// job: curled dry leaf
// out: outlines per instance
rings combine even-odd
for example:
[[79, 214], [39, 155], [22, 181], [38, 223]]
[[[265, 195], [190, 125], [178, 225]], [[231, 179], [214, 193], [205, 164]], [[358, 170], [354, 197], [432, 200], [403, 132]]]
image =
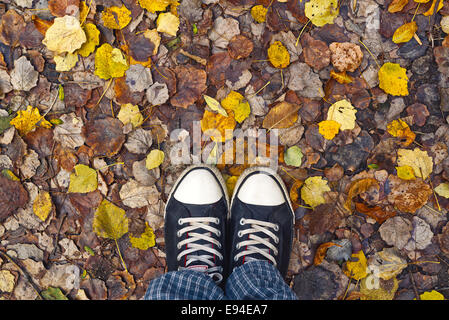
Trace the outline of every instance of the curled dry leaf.
[[327, 249], [334, 246], [338, 246], [341, 247], [340, 245], [333, 242], [327, 242], [322, 244], [321, 244], [316, 251], [313, 263], [315, 264], [313, 265], [318, 265], [322, 263], [326, 256]]
[[206, 83], [207, 75], [204, 70], [198, 69], [192, 66], [177, 66], [175, 69], [176, 76], [178, 80], [177, 88], [177, 92], [170, 100], [170, 102], [173, 106], [178, 107], [187, 108], [198, 100], [206, 89]]
[[401, 211], [410, 213], [414, 213], [420, 208], [424, 206], [428, 201], [430, 195], [432, 195], [432, 190], [428, 184], [424, 183], [421, 179], [411, 180], [406, 181], [392, 175], [390, 175], [388, 179], [391, 190], [388, 196], [388, 201]]
[[340, 43], [334, 42], [330, 44], [329, 48], [331, 52], [331, 60], [333, 65], [339, 72], [343, 72], [347, 71], [354, 72], [360, 65], [363, 59], [363, 54], [360, 47], [358, 45], [348, 42]]
[[379, 189], [379, 185], [376, 179], [370, 178], [364, 178], [366, 179], [362, 179], [353, 181], [349, 187], [348, 196], [344, 206], [345, 209], [352, 213], [353, 211], [352, 206], [352, 202], [353, 198], [368, 190], [373, 187]]

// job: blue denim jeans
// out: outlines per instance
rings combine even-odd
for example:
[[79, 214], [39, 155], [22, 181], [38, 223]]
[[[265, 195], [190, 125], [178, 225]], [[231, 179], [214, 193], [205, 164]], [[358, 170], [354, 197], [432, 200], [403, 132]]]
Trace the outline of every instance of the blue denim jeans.
[[277, 269], [270, 262], [257, 260], [248, 262], [234, 269], [226, 282], [224, 291], [207, 275], [201, 272], [190, 270], [175, 271], [169, 272], [151, 281], [144, 298], [146, 300], [297, 300], [297, 296], [285, 282]]

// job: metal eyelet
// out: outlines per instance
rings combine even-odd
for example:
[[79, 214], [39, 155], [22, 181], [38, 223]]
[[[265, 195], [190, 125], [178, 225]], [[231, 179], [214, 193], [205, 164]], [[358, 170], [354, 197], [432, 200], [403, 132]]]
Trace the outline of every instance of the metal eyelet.
[[236, 262], [238, 261], [237, 257], [235, 256], [233, 260]]
[[274, 228], [275, 231], [279, 231], [279, 226], [277, 223]]
[[177, 237], [181, 237], [182, 235], [180, 231], [177, 232]]
[[182, 219], [178, 219], [178, 224], [181, 225], [184, 223]]
[[221, 232], [222, 231], [218, 230], [217, 235], [219, 238], [221, 236]]
[[244, 225], [245, 224], [245, 220], [246, 219], [242, 218], [240, 220], [240, 225]]
[[279, 238], [275, 238], [274, 240], [277, 245], [279, 242]]
[[239, 231], [237, 234], [238, 237], [242, 237], [243, 236], [242, 231]]
[[220, 223], [220, 219], [218, 218], [215, 219], [215, 224], [219, 224]]
[[181, 247], [178, 243], [177, 248], [177, 249], [181, 249]]

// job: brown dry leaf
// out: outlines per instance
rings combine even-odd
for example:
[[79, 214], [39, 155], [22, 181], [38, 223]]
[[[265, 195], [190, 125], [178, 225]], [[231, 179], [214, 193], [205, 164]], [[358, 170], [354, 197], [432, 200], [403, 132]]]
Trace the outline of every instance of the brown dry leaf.
[[265, 117], [263, 122], [262, 127], [268, 129], [275, 129], [288, 128], [292, 126], [296, 122], [298, 118], [298, 111], [301, 107], [301, 105], [289, 103], [285, 101], [283, 101], [274, 106]]
[[0, 41], [4, 44], [9, 46], [14, 47], [18, 46], [20, 36], [26, 25], [22, 16], [17, 13], [14, 9], [9, 9], [2, 17], [0, 28]]
[[403, 212], [414, 213], [420, 208], [424, 206], [428, 201], [429, 198], [432, 194], [432, 190], [428, 184], [424, 183], [421, 179], [411, 180], [403, 180], [395, 176], [391, 175], [388, 178], [391, 190], [391, 191], [388, 195], [388, 201], [392, 204], [398, 209]]
[[78, 0], [49, 0], [48, 3], [48, 8], [51, 14], [58, 17], [62, 17], [66, 15], [74, 15], [79, 12], [80, 1]]
[[304, 182], [301, 180], [295, 180], [295, 181], [292, 186], [289, 193], [290, 197], [291, 200], [294, 207], [299, 207], [299, 202], [298, 204], [299, 196], [299, 190], [302, 186]]
[[19, 181], [11, 180], [0, 174], [0, 185], [2, 186], [0, 189], [0, 222], [3, 222], [5, 220], [19, 208], [24, 206], [28, 203], [29, 197], [27, 192]]
[[192, 66], [176, 66], [175, 71], [178, 81], [177, 88], [177, 92], [170, 100], [171, 104], [176, 107], [187, 108], [198, 100], [206, 89], [207, 88], [206, 83], [207, 75], [205, 71], [201, 69], [198, 69]]
[[341, 247], [341, 245], [331, 242], [327, 242], [322, 244], [317, 248], [314, 259], [314, 265], [318, 265], [322, 263], [326, 255], [327, 249], [333, 246], [336, 246]]
[[361, 179], [353, 181], [351, 184], [349, 188], [348, 195], [347, 199], [343, 207], [351, 213], [353, 212], [352, 205], [352, 199], [358, 195], [362, 193], [367, 191], [369, 189], [374, 186], [378, 189], [379, 185], [376, 179], [370, 178], [364, 178], [366, 179]]
[[53, 25], [53, 21], [50, 21], [42, 19], [35, 15], [32, 15], [32, 19], [35, 27], [44, 37], [46, 33], [49, 27], [50, 27]]
[[125, 141], [125, 136], [123, 133], [123, 124], [119, 119], [108, 117], [101, 119], [93, 119], [85, 124], [83, 128], [83, 134], [86, 138], [85, 143], [90, 146], [93, 154], [93, 156], [101, 155], [110, 157], [118, 153]]
[[215, 54], [214, 54], [208, 59], [206, 67], [207, 76], [211, 84], [217, 86], [215, 87], [220, 87], [224, 85], [227, 77], [226, 74], [232, 61], [231, 55], [227, 52], [220, 52]]
[[248, 57], [252, 52], [254, 47], [253, 42], [252, 40], [242, 35], [235, 35], [230, 41], [228, 45], [228, 52], [230, 57], [237, 60], [240, 59]]
[[329, 48], [332, 54], [331, 57], [331, 61], [334, 67], [340, 72], [348, 71], [353, 72], [359, 67], [363, 59], [363, 54], [361, 50], [360, 46], [349, 42], [345, 42], [341, 43], [337, 42], [334, 42], [330, 44]]
[[370, 207], [363, 203], [356, 202], [355, 205], [356, 211], [357, 211], [366, 215], [376, 220], [377, 223], [381, 224], [388, 219], [395, 216], [397, 212], [393, 211], [387, 211], [382, 208], [378, 206], [372, 207]]

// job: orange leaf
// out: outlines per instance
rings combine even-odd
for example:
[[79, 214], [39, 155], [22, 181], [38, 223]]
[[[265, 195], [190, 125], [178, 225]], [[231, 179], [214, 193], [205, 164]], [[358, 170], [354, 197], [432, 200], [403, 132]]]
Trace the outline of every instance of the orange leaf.
[[372, 207], [370, 207], [364, 204], [365, 203], [360, 203], [356, 202], [355, 205], [357, 211], [366, 215], [374, 219], [380, 224], [381, 224], [389, 218], [393, 217], [397, 214], [396, 213], [395, 211], [386, 211], [382, 208], [378, 206]]
[[53, 21], [50, 21], [41, 19], [35, 15], [32, 15], [32, 19], [34, 24], [36, 28], [41, 34], [45, 36], [46, 32], [49, 27], [53, 25]]
[[314, 259], [314, 265], [318, 265], [322, 263], [324, 259], [328, 248], [335, 246], [341, 247], [341, 245], [331, 242], [327, 242], [322, 244], [317, 248]]
[[341, 84], [347, 84], [352, 82], [353, 80], [353, 78], [349, 75], [346, 74], [346, 71], [342, 72], [337, 72], [333, 70], [330, 71], [330, 76], [335, 79], [335, 80]]
[[401, 11], [404, 7], [408, 4], [409, 0], [393, 0], [388, 7], [388, 12], [393, 13]]
[[298, 191], [302, 186], [304, 182], [301, 180], [295, 180], [295, 181], [290, 190], [290, 198], [294, 207], [294, 209], [298, 208], [299, 204], [298, 206], [299, 193]]
[[366, 178], [364, 179], [356, 180], [351, 183], [348, 194], [348, 197], [344, 205], [344, 208], [348, 210], [348, 211], [352, 213], [352, 199], [358, 195], [366, 191], [373, 186], [375, 186], [379, 189], [379, 185], [376, 179], [370, 178]]

